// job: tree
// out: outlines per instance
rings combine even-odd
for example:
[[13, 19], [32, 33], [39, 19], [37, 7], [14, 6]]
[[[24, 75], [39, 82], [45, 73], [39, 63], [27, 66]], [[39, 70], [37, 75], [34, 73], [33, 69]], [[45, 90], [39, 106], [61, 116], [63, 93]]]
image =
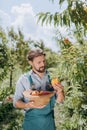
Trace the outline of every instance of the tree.
[[2, 80], [6, 77], [8, 69], [9, 64], [8, 61], [9, 60], [8, 49], [7, 44], [8, 40], [7, 39], [6, 34], [2, 29], [1, 27], [0, 30], [0, 80]]
[[[17, 110], [16, 111], [14, 107], [13, 109], [12, 98], [9, 97], [13, 95], [14, 87], [14, 81], [16, 78], [18, 74], [17, 70], [21, 69], [22, 72], [26, 72], [26, 70], [29, 70], [29, 66], [30, 67], [26, 59], [27, 52], [29, 51], [30, 47], [29, 45], [32, 45], [34, 47], [38, 47], [44, 50], [46, 50], [45, 51], [47, 55], [47, 60], [48, 64], [47, 68], [51, 67], [56, 66], [56, 63], [54, 61], [54, 57], [56, 60], [57, 56], [56, 53], [53, 52], [49, 49], [44, 46], [44, 42], [42, 40], [40, 41], [35, 41], [30, 39], [25, 41], [23, 33], [22, 34], [21, 30], [18, 30], [18, 33], [15, 33], [13, 28], [12, 28], [8, 30], [6, 39], [8, 39], [8, 41], [5, 46], [7, 49], [8, 47], [8, 55], [4, 54], [7, 52], [6, 49], [3, 48], [2, 53], [3, 51], [3, 55], [5, 55], [1, 61], [3, 61], [1, 65], [5, 67], [8, 63], [8, 70], [7, 68], [8, 75], [9, 77], [6, 78], [9, 78], [10, 76], [10, 84], [8, 87], [8, 84], [4, 85], [4, 86], [0, 91], [0, 101], [2, 101], [2, 106], [0, 106], [0, 130], [2, 129], [7, 130], [17, 129], [21, 130], [21, 126], [23, 114], [21, 111]], [[5, 56], [8, 56], [8, 61], [7, 59]], [[11, 102], [9, 102], [10, 100], [11, 98]], [[3, 45], [3, 44], [4, 43], [0, 44]], [[2, 58], [1, 56], [0, 58]], [[5, 61], [6, 59], [7, 61]], [[4, 119], [5, 117], [5, 121]], [[17, 117], [17, 121], [16, 119]], [[10, 121], [11, 119], [11, 123]]]
[[61, 118], [61, 122], [59, 122], [60, 130], [79, 130], [83, 129], [86, 130], [87, 128], [87, 109], [87, 83], [86, 85], [87, 77], [87, 57], [86, 59], [87, 54], [86, 50], [87, 50], [86, 44], [86, 40], [83, 46], [75, 45], [73, 45], [67, 49], [62, 50], [60, 55], [61, 59], [59, 57], [58, 62], [59, 60], [58, 67], [57, 66], [58, 70], [56, 68], [56, 74], [59, 75], [59, 79], [62, 80], [62, 84], [64, 81], [65, 95], [66, 95], [64, 105], [62, 105], [62, 111], [61, 109], [61, 105], [58, 105], [58, 108], [62, 113], [59, 119]]
[[[52, 14], [49, 12], [43, 13], [45, 12], [41, 12], [37, 15], [38, 17], [38, 21], [36, 22], [39, 22], [41, 20], [43, 26], [44, 21], [46, 24], [50, 23], [48, 24], [54, 23], [55, 26], [61, 25], [61, 26], [65, 25], [70, 27], [73, 23], [77, 28], [80, 26], [84, 27], [84, 31], [85, 30], [87, 29], [87, 16], [86, 18], [87, 14], [87, 5], [86, 1], [82, 2], [84, 1], [82, 0], [77, 1], [79, 0], [72, 1], [74, 0], [59, 0], [58, 3], [61, 7], [62, 8], [62, 5], [65, 1], [66, 7], [66, 9], [62, 9], [62, 11], [61, 12], [57, 12], [53, 14]], [[53, 1], [55, 0], [51, 0]]]
[[[60, 105], [61, 104], [57, 104], [55, 116], [56, 118], [56, 125], [59, 130], [86, 130], [87, 128], [87, 82], [87, 37], [86, 39], [87, 31], [86, 33], [87, 27], [87, 6], [86, 2], [75, 0], [76, 1], [70, 0], [66, 0], [66, 9], [62, 10], [60, 14], [60, 12], [56, 12], [55, 14], [52, 14], [49, 12], [46, 13], [42, 12], [37, 15], [38, 17], [38, 23], [41, 19], [42, 25], [45, 23], [48, 24], [49, 22], [50, 26], [52, 24], [57, 27], [58, 25], [65, 26], [71, 28], [72, 25], [74, 29], [71, 31], [73, 32], [71, 35], [76, 38], [74, 39], [76, 40], [75, 43], [69, 40], [69, 36], [68, 38], [58, 34], [56, 37], [56, 39], [60, 47], [60, 53], [58, 53], [57, 65], [56, 68], [52, 69], [51, 68], [52, 76], [58, 77], [60, 81], [64, 86], [65, 94], [65, 99], [64, 104]], [[59, 0], [59, 4], [61, 5], [61, 8], [64, 1], [65, 3], [65, 0]]]

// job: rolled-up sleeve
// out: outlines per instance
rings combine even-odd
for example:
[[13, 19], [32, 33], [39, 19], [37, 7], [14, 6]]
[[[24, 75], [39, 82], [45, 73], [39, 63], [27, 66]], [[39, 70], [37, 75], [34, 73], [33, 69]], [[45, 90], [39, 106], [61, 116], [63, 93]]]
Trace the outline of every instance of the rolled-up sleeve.
[[19, 79], [16, 85], [16, 88], [13, 100], [13, 104], [15, 108], [15, 105], [16, 101], [21, 100], [19, 99], [23, 100], [23, 93], [24, 89], [23, 85]]
[[15, 108], [15, 104], [18, 100], [22, 100], [26, 102], [29, 100], [27, 99], [23, 96], [23, 93], [24, 91], [29, 89], [30, 88], [30, 84], [27, 78], [23, 75], [22, 77], [21, 75], [21, 79], [20, 77], [16, 84], [16, 87], [13, 99], [13, 105]]

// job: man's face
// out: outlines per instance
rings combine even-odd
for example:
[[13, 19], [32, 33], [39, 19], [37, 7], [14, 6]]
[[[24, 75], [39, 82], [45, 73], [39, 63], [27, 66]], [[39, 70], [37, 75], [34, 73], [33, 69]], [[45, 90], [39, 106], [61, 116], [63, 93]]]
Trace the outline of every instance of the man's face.
[[30, 61], [32, 62], [30, 63], [32, 67], [32, 69], [40, 73], [43, 73], [45, 70], [46, 65], [45, 56], [43, 55], [36, 57], [32, 60], [34, 61]]

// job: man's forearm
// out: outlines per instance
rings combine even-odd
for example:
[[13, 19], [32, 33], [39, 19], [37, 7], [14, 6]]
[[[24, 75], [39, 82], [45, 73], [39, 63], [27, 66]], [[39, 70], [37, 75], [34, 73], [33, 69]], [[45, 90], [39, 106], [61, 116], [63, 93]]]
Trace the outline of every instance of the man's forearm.
[[15, 103], [15, 107], [18, 108], [23, 109], [27, 108], [31, 108], [31, 104], [30, 106], [29, 103], [26, 103], [21, 100], [19, 100]]
[[65, 98], [64, 91], [59, 92], [61, 93], [56, 93], [58, 94], [57, 99], [58, 102], [62, 103], [63, 102]]
[[34, 102], [35, 101], [31, 101], [27, 103], [26, 103], [21, 100], [19, 100], [15, 103], [15, 107], [18, 108], [22, 109], [33, 108], [40, 108], [38, 109], [45, 107], [47, 105], [39, 105], [41, 104], [37, 105], [39, 104]]

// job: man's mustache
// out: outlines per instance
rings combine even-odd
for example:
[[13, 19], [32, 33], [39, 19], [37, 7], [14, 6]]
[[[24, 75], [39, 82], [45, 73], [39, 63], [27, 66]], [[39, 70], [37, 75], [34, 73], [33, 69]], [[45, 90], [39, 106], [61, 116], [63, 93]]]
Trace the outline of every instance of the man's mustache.
[[45, 68], [45, 66], [41, 66], [43, 67], [39, 67], [41, 68]]

